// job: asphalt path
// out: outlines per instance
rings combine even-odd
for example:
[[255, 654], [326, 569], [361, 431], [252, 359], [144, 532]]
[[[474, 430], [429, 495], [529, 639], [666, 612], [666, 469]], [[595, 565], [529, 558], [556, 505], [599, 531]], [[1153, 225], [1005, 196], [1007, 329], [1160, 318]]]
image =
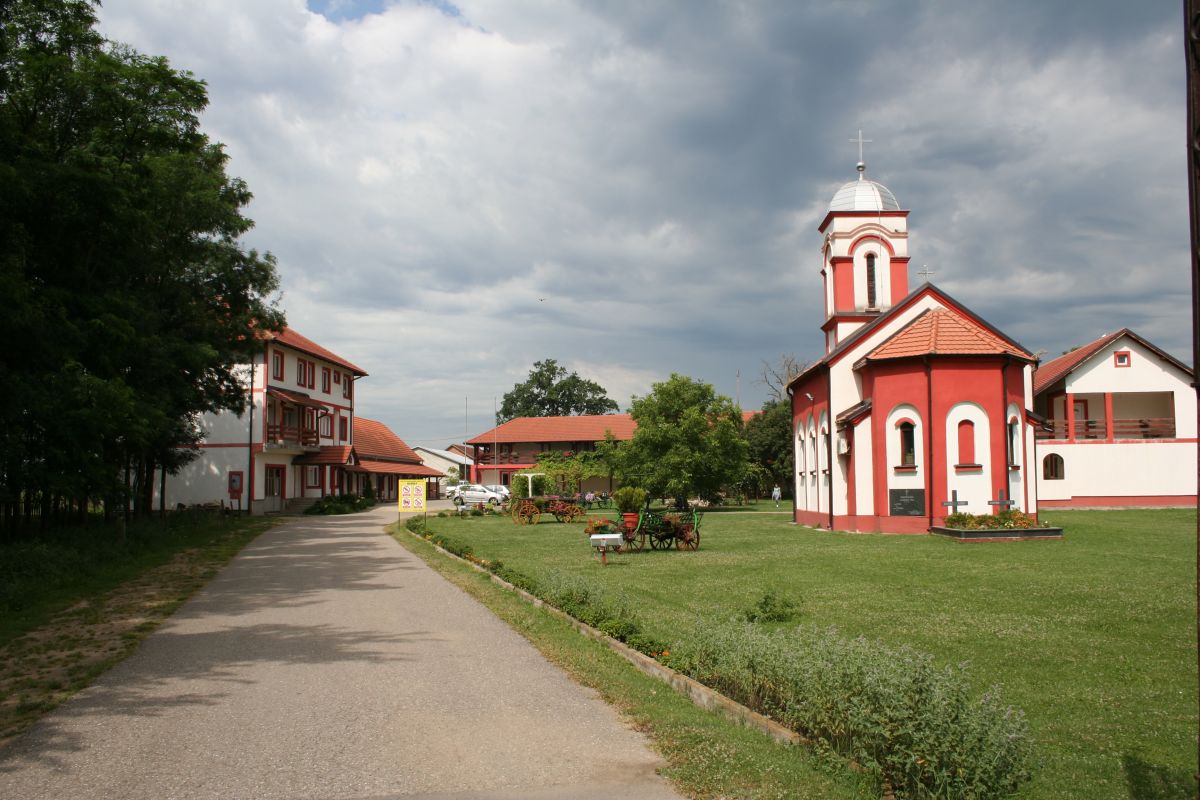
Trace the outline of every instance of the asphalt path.
[[391, 507], [353, 516], [295, 518], [263, 534], [144, 642], [138, 651], [0, 752], [0, 799], [118, 798], [164, 800], [172, 798], [446, 798], [546, 799], [633, 798], [652, 800], [679, 797], [655, 771], [662, 764], [642, 735], [629, 728], [594, 692], [577, 685], [492, 614], [381, 532], [396, 515]]

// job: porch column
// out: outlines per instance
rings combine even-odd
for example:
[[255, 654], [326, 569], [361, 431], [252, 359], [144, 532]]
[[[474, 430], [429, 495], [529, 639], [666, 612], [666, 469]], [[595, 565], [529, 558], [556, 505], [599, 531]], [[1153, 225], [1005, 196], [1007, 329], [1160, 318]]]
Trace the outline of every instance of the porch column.
[[1067, 440], [1071, 442], [1075, 442], [1075, 416], [1074, 397], [1072, 393], [1065, 393], [1065, 407], [1068, 430]]
[[1113, 410], [1113, 400], [1111, 392], [1105, 392], [1104, 397], [1106, 432], [1105, 440], [1108, 442], [1113, 442], [1115, 438]]

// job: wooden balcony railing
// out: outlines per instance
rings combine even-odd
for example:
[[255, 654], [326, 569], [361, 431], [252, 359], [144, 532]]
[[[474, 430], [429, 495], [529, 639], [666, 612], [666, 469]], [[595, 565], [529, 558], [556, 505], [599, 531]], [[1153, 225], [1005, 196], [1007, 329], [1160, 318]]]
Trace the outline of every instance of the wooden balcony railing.
[[505, 464], [516, 464], [531, 463], [535, 461], [535, 458], [526, 458], [519, 453], [499, 454], [497, 459], [490, 453], [481, 453], [478, 458], [476, 463], [480, 465]]
[[267, 427], [267, 444], [314, 447], [319, 445], [319, 435], [317, 430], [309, 428], [302, 429], [297, 426], [287, 426], [271, 422]]
[[[1113, 419], [1113, 438], [1125, 440], [1132, 439], [1149, 439], [1176, 438], [1176, 427], [1174, 418]], [[1074, 440], [1103, 440], [1109, 437], [1106, 420], [1102, 419], [1076, 420], [1074, 426]], [[1036, 432], [1037, 438], [1043, 440], [1067, 440], [1069, 427], [1067, 420], [1051, 420], [1047, 423], [1052, 429], [1048, 431], [1040, 430]]]

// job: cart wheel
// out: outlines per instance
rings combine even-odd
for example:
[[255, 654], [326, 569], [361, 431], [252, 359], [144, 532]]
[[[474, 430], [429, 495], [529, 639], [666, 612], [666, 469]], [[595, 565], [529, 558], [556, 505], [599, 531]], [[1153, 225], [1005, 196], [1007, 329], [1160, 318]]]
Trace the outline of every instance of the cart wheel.
[[663, 538], [658, 534], [650, 534], [650, 546], [652, 550], [656, 550], [665, 549], [669, 547], [672, 539], [667, 538]]
[[510, 516], [512, 520], [515, 524], [523, 524], [523, 521], [521, 517], [521, 512], [523, 507], [522, 503], [517, 502], [512, 504], [509, 510]]
[[699, 532], [689, 526], [678, 535], [676, 539], [676, 545], [679, 550], [694, 550], [698, 549], [699, 543]]
[[526, 524], [533, 525], [537, 525], [540, 521], [541, 513], [535, 506], [526, 516]]

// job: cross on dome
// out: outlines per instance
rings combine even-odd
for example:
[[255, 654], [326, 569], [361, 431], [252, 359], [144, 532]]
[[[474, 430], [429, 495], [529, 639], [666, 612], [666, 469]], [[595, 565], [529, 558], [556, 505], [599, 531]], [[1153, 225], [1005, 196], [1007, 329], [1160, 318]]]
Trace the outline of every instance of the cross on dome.
[[873, 143], [874, 140], [864, 139], [860, 128], [856, 139], [848, 139], [849, 142], [858, 144], [859, 154], [858, 162], [856, 168], [859, 174], [859, 180], [864, 180], [865, 164], [863, 146], [864, 143]]

